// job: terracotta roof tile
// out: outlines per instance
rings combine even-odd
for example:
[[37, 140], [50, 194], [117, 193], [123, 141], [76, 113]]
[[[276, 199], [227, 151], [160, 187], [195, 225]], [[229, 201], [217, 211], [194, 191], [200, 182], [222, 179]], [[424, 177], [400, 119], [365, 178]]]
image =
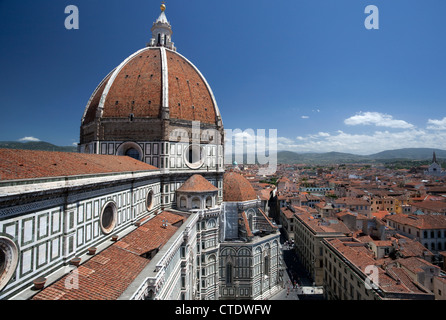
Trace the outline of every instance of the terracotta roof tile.
[[168, 73], [168, 79], [163, 79], [162, 70], [162, 57], [160, 48], [147, 47], [129, 59], [119, 72], [116, 72], [113, 83], [111, 83], [110, 90], [104, 95], [105, 86], [109, 84], [112, 73], [105, 78], [94, 92], [89, 103], [86, 108], [83, 125], [93, 122], [97, 115], [97, 111], [100, 99], [104, 99], [102, 118], [128, 118], [129, 114], [133, 113], [135, 118], [159, 118], [161, 114], [163, 81], [168, 81], [169, 105], [170, 118], [194, 121], [199, 121], [203, 123], [216, 123], [216, 111], [210, 90], [201, 76], [189, 62], [176, 52], [166, 50], [166, 61]]
[[[167, 214], [163, 213], [155, 217], [122, 239], [117, 242], [117, 245], [126, 245], [125, 249], [137, 255], [141, 255], [156, 249], [160, 249], [170, 238], [176, 232], [178, 228], [172, 225]], [[163, 228], [163, 220], [167, 220], [167, 226]]]
[[[139, 256], [157, 248], [161, 248], [172, 236], [179, 229], [169, 224], [164, 228], [161, 226], [162, 220], [171, 218], [174, 221], [178, 221], [173, 217], [178, 215], [168, 212], [163, 212], [132, 232], [81, 265], [76, 269], [42, 290], [33, 297], [33, 300], [117, 300], [121, 295], [151, 260]], [[73, 279], [73, 272], [76, 272], [77, 282], [76, 287], [70, 288], [65, 285], [66, 281]]]
[[145, 171], [154, 170], [159, 170], [155, 167], [126, 156], [104, 155], [60, 152], [25, 150], [4, 149], [0, 149], [0, 180], [33, 179], [37, 178], [58, 177], [93, 174]]
[[429, 214], [423, 215], [414, 215], [398, 214], [386, 216], [386, 220], [395, 222], [411, 226], [420, 229], [446, 229], [446, 216], [442, 215], [433, 215]]
[[248, 238], [249, 237], [253, 237], [253, 234], [249, 226], [249, 225], [245, 211], [243, 211], [242, 214], [242, 216], [244, 224], [245, 229], [247, 233]]
[[205, 178], [198, 174], [196, 174], [192, 176], [187, 180], [183, 184], [177, 191], [184, 192], [203, 192], [218, 191], [218, 188], [216, 187]]
[[239, 174], [233, 171], [228, 171], [224, 174], [223, 185], [223, 200], [229, 202], [240, 202], [252, 200], [256, 200], [257, 196], [255, 191], [248, 180]]

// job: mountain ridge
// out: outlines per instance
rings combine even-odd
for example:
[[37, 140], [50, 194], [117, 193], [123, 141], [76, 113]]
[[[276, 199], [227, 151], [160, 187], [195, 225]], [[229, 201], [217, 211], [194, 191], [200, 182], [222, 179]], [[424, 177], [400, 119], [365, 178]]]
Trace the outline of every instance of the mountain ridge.
[[41, 141], [30, 141], [26, 142], [14, 141], [0, 141], [0, 149], [9, 149], [32, 150], [49, 151], [70, 152], [77, 152], [77, 146], [57, 146], [53, 144], [47, 142]]
[[446, 150], [431, 148], [403, 148], [401, 149], [388, 150], [368, 155], [358, 155], [350, 153], [335, 152], [313, 153], [300, 153], [289, 151], [278, 151], [277, 158], [279, 163], [291, 164], [311, 162], [316, 163], [341, 163], [364, 162], [372, 162], [404, 160], [419, 161], [427, 161], [432, 160], [434, 151], [438, 159], [446, 158]]

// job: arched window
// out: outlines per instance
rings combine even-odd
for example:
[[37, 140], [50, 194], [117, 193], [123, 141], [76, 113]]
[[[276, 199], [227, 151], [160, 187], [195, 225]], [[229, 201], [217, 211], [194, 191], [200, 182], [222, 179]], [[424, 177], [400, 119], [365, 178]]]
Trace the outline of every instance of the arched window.
[[209, 196], [206, 198], [206, 207], [210, 208], [211, 206], [212, 208], [212, 198], [213, 197]]
[[232, 283], [233, 271], [233, 267], [231, 263], [227, 263], [226, 266], [226, 283], [227, 285], [231, 285]]
[[200, 199], [196, 197], [192, 199], [192, 209], [199, 209], [200, 207]]
[[251, 230], [252, 231], [258, 230], [256, 228], [255, 221], [254, 223], [256, 213], [255, 210], [251, 209], [250, 208], [247, 212], [247, 218], [249, 226]]
[[264, 258], [264, 274], [265, 276], [269, 276], [270, 271], [269, 264], [269, 258], [270, 257], [266, 256]]
[[185, 197], [184, 196], [180, 198], [180, 208], [184, 209], [185, 208], [187, 207], [187, 201]]
[[207, 227], [208, 229], [213, 228], [215, 228], [217, 225], [215, 219], [210, 219], [207, 223]]

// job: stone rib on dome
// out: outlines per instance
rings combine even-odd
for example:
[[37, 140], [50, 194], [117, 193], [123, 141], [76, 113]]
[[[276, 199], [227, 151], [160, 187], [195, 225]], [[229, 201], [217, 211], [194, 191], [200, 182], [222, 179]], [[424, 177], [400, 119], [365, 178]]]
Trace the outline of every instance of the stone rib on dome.
[[177, 191], [182, 192], [209, 192], [218, 191], [218, 188], [211, 184], [207, 179], [202, 176], [198, 174], [196, 174], [187, 179], [183, 184]]
[[233, 171], [229, 171], [224, 174], [223, 181], [223, 201], [228, 202], [239, 202], [255, 200], [257, 199], [256, 193], [249, 181], [241, 175]]
[[131, 113], [134, 118], [160, 118], [162, 114], [162, 108], [168, 108], [170, 115], [170, 119], [175, 119], [191, 121], [199, 121], [203, 123], [216, 124], [221, 120], [219, 110], [210, 87], [201, 73], [191, 62], [177, 52], [161, 47], [148, 47], [138, 51], [125, 60], [106, 77], [95, 90], [86, 107], [82, 121], [82, 126], [93, 122], [97, 119], [127, 119]]

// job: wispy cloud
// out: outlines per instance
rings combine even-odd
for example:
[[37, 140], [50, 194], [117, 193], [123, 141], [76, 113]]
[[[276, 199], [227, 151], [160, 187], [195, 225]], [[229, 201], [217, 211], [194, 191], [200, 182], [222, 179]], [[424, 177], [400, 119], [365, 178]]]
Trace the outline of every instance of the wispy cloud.
[[430, 119], [428, 120], [428, 124], [427, 129], [434, 130], [446, 130], [446, 117], [444, 117], [444, 118], [440, 120]]
[[19, 141], [24, 142], [37, 142], [42, 140], [39, 139], [31, 136], [29, 137], [24, 137], [20, 139], [19, 140]]
[[307, 119], [310, 117], [308, 116], [304, 115], [300, 117], [303, 119]]
[[383, 127], [401, 129], [410, 129], [415, 127], [411, 124], [403, 120], [399, 120], [395, 119], [390, 115], [377, 112], [361, 112], [349, 118], [344, 120], [344, 124], [352, 126], [363, 125], [373, 125], [379, 127]]

